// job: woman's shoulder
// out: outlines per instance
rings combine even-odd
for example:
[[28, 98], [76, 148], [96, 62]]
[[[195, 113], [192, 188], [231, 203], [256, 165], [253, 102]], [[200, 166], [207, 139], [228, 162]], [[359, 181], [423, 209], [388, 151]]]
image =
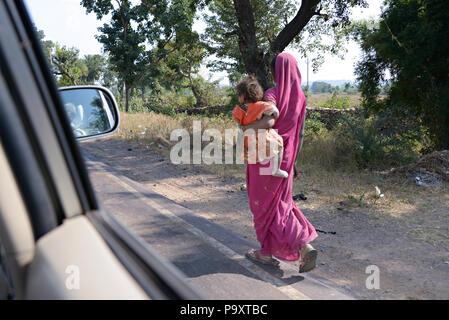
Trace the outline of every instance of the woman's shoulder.
[[276, 102], [276, 97], [275, 88], [270, 88], [265, 91], [264, 98], [265, 101], [271, 101]]

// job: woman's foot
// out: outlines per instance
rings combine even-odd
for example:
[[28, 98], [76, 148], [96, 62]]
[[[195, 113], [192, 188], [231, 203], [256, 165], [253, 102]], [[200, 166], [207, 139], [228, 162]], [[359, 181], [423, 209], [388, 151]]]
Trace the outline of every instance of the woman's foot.
[[299, 268], [299, 272], [301, 273], [308, 272], [314, 269], [316, 265], [317, 254], [317, 250], [313, 248], [314, 247], [309, 244], [305, 244], [301, 249], [300, 251], [301, 261]]
[[275, 260], [271, 255], [268, 255], [268, 256], [260, 254], [260, 251], [255, 249], [252, 249], [246, 253], [245, 256], [250, 260], [264, 264], [275, 266], [277, 266], [279, 265], [279, 261]]

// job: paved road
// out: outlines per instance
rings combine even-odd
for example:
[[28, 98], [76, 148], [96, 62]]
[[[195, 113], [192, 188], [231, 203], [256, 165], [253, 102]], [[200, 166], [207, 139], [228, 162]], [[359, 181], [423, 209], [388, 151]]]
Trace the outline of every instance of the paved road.
[[106, 209], [113, 214], [132, 231], [152, 246], [159, 254], [179, 268], [186, 276], [189, 282], [199, 289], [203, 296], [209, 299], [237, 299], [260, 300], [293, 299], [297, 300], [316, 299], [353, 299], [350, 292], [338, 290], [329, 282], [310, 273], [299, 275], [297, 263], [281, 262], [279, 267], [264, 266], [250, 261], [244, 257], [245, 251], [258, 246], [197, 215], [192, 211], [147, 188], [141, 184], [122, 175], [111, 167], [97, 160], [93, 154], [85, 152], [89, 173], [98, 197]]

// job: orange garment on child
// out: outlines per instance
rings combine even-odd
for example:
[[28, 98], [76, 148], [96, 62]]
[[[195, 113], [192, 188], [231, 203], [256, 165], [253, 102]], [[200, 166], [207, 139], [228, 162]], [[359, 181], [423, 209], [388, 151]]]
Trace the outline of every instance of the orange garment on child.
[[[283, 153], [283, 138], [272, 128], [266, 130], [266, 138], [262, 141], [258, 141], [257, 129], [255, 134], [249, 134], [244, 136], [244, 146], [243, 153], [245, 162], [248, 162], [248, 158], [251, 162], [262, 162], [272, 158], [282, 151]], [[248, 125], [260, 119], [265, 115], [272, 116], [276, 119], [279, 117], [279, 112], [275, 105], [264, 101], [254, 102], [255, 103], [246, 104], [247, 108], [246, 112], [241, 106], [237, 105], [234, 109], [232, 113], [234, 121], [238, 122], [241, 125]], [[273, 149], [270, 157], [270, 142]], [[260, 148], [261, 152], [257, 152]], [[266, 152], [262, 152], [265, 148]]]

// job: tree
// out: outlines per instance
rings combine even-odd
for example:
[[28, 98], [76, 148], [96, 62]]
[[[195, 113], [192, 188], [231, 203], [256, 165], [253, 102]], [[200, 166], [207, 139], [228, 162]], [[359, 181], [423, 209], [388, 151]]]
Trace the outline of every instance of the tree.
[[80, 59], [79, 56], [79, 51], [76, 47], [68, 48], [50, 40], [45, 40], [45, 35], [43, 31], [36, 28], [36, 31], [41, 41], [41, 45], [50, 65], [53, 74], [58, 82], [58, 85], [63, 86], [86, 84], [94, 84], [98, 82], [102, 79], [102, 83], [107, 87], [112, 87], [117, 81], [117, 75], [106, 66], [106, 58], [101, 55], [96, 54], [92, 55], [86, 55]]
[[34, 26], [39, 38], [40, 39], [43, 50], [51, 66], [52, 61], [51, 60], [52, 55], [55, 45], [51, 40], [45, 40], [45, 34], [43, 30], [39, 30]]
[[125, 84], [125, 110], [129, 111], [129, 100], [132, 89], [141, 84], [152, 68], [156, 68], [159, 63], [175, 48], [167, 49], [167, 45], [172, 41], [176, 43], [184, 41], [190, 41], [194, 35], [192, 29], [194, 14], [188, 0], [179, 0], [174, 2], [166, 0], [142, 0], [138, 5], [133, 5], [130, 0], [82, 0], [81, 4], [86, 8], [87, 13], [94, 12], [100, 20], [104, 15], [111, 14], [111, 20], [109, 24], [105, 24], [98, 30], [102, 32], [97, 38], [99, 42], [103, 44], [104, 50], [108, 53], [110, 62]]
[[65, 46], [60, 46], [57, 42], [54, 47], [54, 50], [51, 54], [51, 63], [53, 67], [53, 72], [56, 76], [60, 76], [58, 83], [61, 86], [76, 85], [80, 84], [80, 81], [82, 77], [87, 75], [88, 71], [87, 67], [79, 58], [79, 50], [76, 48], [68, 48]]
[[104, 16], [111, 13], [111, 20], [109, 24], [105, 24], [99, 28], [101, 35], [97, 36], [97, 40], [103, 44], [104, 49], [109, 55], [111, 63], [115, 70], [124, 81], [125, 89], [125, 107], [126, 113], [129, 109], [129, 105], [130, 93], [133, 87], [137, 77], [145, 68], [148, 63], [149, 58], [144, 46], [145, 36], [131, 23], [139, 21], [139, 10], [128, 0], [118, 0], [114, 3], [106, 0], [84, 0], [80, 3], [87, 9], [87, 13], [95, 12], [99, 20]]
[[195, 106], [198, 108], [204, 107], [208, 105], [208, 99], [206, 96], [209, 89], [215, 85], [213, 84], [208, 84], [199, 74], [201, 63], [206, 55], [206, 51], [199, 41], [196, 41], [180, 46], [166, 58], [164, 74], [161, 78], [166, 88], [175, 86], [179, 89], [191, 89], [196, 101]]
[[[272, 58], [290, 45], [294, 45], [298, 50], [304, 54], [311, 51], [317, 52], [317, 56], [314, 60], [314, 68], [316, 69], [325, 51], [335, 53], [342, 49], [345, 28], [350, 24], [349, 16], [351, 7], [358, 5], [366, 6], [366, 0], [303, 0], [299, 9], [293, 0], [229, 0], [211, 0], [208, 8], [212, 14], [204, 16], [208, 26], [205, 33], [205, 39], [209, 46], [210, 52], [216, 55], [221, 61], [215, 63], [215, 69], [228, 71], [233, 76], [244, 73], [251, 73], [255, 74], [264, 88], [268, 88], [270, 76], [269, 66]], [[325, 36], [334, 40], [330, 45], [322, 41]]]
[[[378, 113], [387, 111], [403, 118], [413, 119], [417, 125], [423, 124], [427, 127], [437, 149], [449, 148], [449, 58], [449, 9], [449, 2], [444, 0], [385, 0], [386, 8], [383, 12], [378, 23], [368, 22], [362, 22], [356, 25], [355, 30], [356, 39], [360, 42], [364, 54], [356, 69], [365, 108], [370, 111]], [[386, 91], [386, 97], [382, 99], [378, 98], [382, 90]]]
[[103, 57], [105, 63], [103, 71], [100, 80], [100, 84], [108, 88], [115, 94], [119, 93], [119, 96], [117, 100], [121, 101], [123, 98], [123, 89], [124, 85], [117, 72], [112, 69], [114, 69], [110, 62], [109, 61], [109, 57], [104, 55], [104, 59]]
[[311, 87], [312, 92], [315, 93], [328, 93], [332, 92], [332, 86], [329, 84], [325, 82], [318, 81], [314, 81]]
[[87, 68], [87, 73], [83, 75], [81, 80], [83, 84], [94, 84], [99, 81], [103, 73], [105, 72], [106, 62], [104, 57], [98, 54], [92, 55], [85, 55], [82, 61]]

